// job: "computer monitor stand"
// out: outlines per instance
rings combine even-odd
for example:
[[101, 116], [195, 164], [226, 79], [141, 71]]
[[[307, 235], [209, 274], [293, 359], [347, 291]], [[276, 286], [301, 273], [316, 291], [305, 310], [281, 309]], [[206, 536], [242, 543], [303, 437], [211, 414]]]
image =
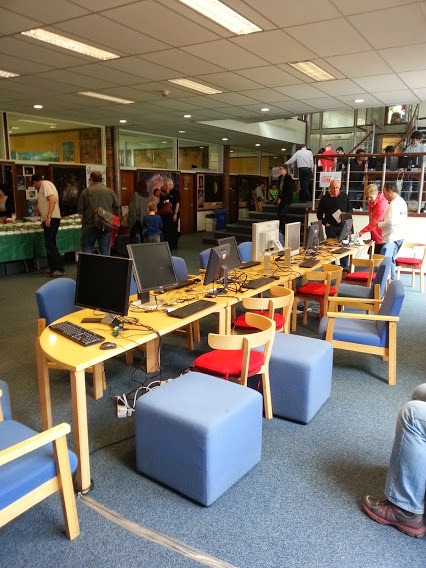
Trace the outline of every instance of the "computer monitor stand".
[[228, 269], [227, 265], [222, 265], [221, 270], [223, 274], [223, 288], [215, 288], [216, 279], [214, 279], [212, 283], [213, 287], [211, 291], [206, 293], [205, 296], [207, 298], [214, 298], [219, 295], [225, 294], [227, 293], [228, 279]]
[[164, 289], [154, 290], [154, 299], [150, 299], [152, 298], [149, 291], [138, 293], [138, 299], [132, 305], [137, 305], [144, 309], [149, 310], [154, 310], [162, 306], [165, 302], [157, 298], [157, 295], [164, 293]]

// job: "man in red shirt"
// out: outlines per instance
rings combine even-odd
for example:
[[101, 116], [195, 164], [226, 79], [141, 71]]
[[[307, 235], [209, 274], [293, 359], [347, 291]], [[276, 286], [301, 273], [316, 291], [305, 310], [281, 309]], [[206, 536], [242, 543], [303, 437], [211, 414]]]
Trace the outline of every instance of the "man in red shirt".
[[335, 162], [334, 158], [326, 158], [323, 156], [331, 156], [335, 157], [336, 153], [332, 150], [332, 146], [331, 144], [327, 144], [325, 150], [322, 154], [321, 156], [321, 160], [323, 168], [323, 171], [334, 171], [335, 167], [335, 165], [334, 167]]

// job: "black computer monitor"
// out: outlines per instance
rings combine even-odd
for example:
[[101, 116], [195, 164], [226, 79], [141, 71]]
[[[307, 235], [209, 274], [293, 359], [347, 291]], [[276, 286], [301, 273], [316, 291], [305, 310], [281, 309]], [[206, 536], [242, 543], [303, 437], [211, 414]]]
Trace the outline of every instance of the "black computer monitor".
[[225, 293], [227, 286], [227, 277], [228, 269], [227, 262], [230, 252], [230, 247], [229, 243], [220, 246], [211, 248], [205, 275], [204, 282], [205, 286], [212, 283], [214, 284], [219, 278], [222, 272], [224, 277], [224, 287], [220, 289], [213, 288], [212, 292], [207, 293], [205, 297], [214, 297], [219, 294]]
[[[75, 304], [81, 307], [89, 308], [115, 315], [127, 316], [128, 312], [132, 264], [131, 260], [126, 258], [91, 254], [87, 253], [79, 253], [77, 269]], [[111, 316], [108, 323], [112, 322], [115, 318]]]
[[177, 284], [177, 278], [168, 242], [160, 242], [158, 243], [149, 243], [133, 244], [127, 245], [129, 255], [133, 262], [133, 271], [139, 294], [138, 294], [143, 304], [149, 301], [149, 292], [152, 290], [163, 292], [165, 287], [171, 286]]
[[218, 245], [221, 246], [228, 244], [230, 245], [230, 252], [226, 262], [228, 271], [235, 270], [242, 267], [242, 262], [240, 254], [238, 248], [235, 236], [230, 237], [218, 239]]
[[352, 213], [342, 213], [341, 218], [341, 222], [342, 226], [345, 220], [349, 220], [351, 221], [350, 226], [350, 234], [352, 234], [354, 233], [353, 224], [353, 218]]
[[308, 229], [307, 238], [305, 247], [305, 251], [309, 251], [316, 252], [319, 248], [319, 230], [318, 223], [312, 222]]
[[350, 239], [351, 232], [353, 227], [352, 228], [353, 223], [352, 219], [346, 219], [343, 223], [343, 225], [338, 239], [341, 244], [344, 241], [349, 241]]

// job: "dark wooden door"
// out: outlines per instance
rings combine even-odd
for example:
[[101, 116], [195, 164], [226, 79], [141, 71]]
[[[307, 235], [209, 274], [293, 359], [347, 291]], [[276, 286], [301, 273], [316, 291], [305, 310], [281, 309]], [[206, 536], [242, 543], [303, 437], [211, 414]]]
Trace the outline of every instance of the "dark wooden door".
[[121, 173], [121, 205], [129, 205], [134, 192], [136, 175], [137, 172], [133, 170], [121, 170], [120, 175]]
[[181, 203], [180, 210], [181, 211], [180, 218], [180, 231], [182, 234], [187, 233], [191, 233], [196, 231], [196, 193], [195, 175], [184, 173], [180, 175], [179, 183]]

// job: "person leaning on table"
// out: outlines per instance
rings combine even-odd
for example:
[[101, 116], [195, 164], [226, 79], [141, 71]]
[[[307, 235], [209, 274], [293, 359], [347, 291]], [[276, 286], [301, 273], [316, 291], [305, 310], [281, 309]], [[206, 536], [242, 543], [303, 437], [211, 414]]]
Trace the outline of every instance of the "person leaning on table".
[[423, 517], [425, 510], [426, 472], [426, 383], [418, 386], [413, 393], [412, 400], [404, 405], [401, 409], [397, 419], [395, 436], [384, 491], [386, 498], [381, 500], [369, 495], [365, 496], [362, 505], [363, 509], [368, 516], [379, 523], [393, 526], [399, 531], [409, 536], [416, 537], [424, 537], [425, 529]]
[[382, 241], [382, 230], [376, 226], [378, 222], [383, 221], [385, 212], [389, 204], [389, 202], [383, 194], [379, 192], [377, 185], [373, 184], [369, 184], [366, 191], [368, 203], [369, 223], [359, 233], [360, 236], [368, 232], [371, 232], [371, 238], [375, 243], [374, 254], [380, 254], [383, 246]]

